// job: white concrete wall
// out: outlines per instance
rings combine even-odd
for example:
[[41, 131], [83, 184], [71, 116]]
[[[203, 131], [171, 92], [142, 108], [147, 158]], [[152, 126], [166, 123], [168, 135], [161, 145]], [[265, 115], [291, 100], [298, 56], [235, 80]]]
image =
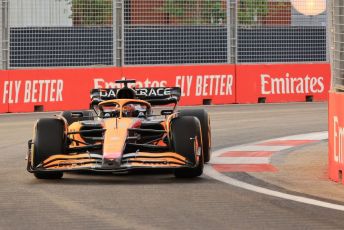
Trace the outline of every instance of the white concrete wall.
[[9, 23], [10, 27], [40, 27], [63, 26], [73, 26], [71, 15], [72, 15], [71, 4], [68, 2], [71, 0], [9, 0]]

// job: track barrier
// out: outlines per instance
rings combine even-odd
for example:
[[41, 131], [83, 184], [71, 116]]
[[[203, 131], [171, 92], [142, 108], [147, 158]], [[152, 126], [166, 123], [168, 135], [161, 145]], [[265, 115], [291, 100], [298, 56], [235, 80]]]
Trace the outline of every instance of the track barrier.
[[336, 182], [340, 182], [344, 184], [343, 172], [344, 170], [344, 111], [343, 107], [344, 103], [344, 93], [339, 93], [331, 91], [329, 95], [329, 145], [329, 168], [328, 170], [330, 179]]
[[327, 64], [262, 64], [260, 65], [237, 65], [236, 70], [237, 93], [236, 102], [239, 103], [267, 103], [294, 102], [317, 101], [327, 101], [330, 82], [330, 66]]
[[182, 97], [180, 105], [220, 104], [272, 102], [323, 101], [327, 101], [330, 82], [330, 64], [324, 64], [304, 64], [240, 65], [229, 64], [221, 65], [198, 65], [164, 66], [123, 67], [95, 68], [28, 69], [0, 71], [0, 112], [18, 112], [51, 111], [78, 109], [87, 109], [90, 101], [89, 94], [91, 88], [103, 88], [120, 87], [113, 82], [119, 78], [137, 79], [136, 87], [152, 87], [179, 86], [182, 90]]

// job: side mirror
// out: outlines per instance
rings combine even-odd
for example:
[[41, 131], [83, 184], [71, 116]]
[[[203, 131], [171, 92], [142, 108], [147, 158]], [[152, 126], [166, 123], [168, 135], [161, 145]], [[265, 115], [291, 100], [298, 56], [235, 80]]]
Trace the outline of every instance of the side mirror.
[[98, 106], [99, 103], [103, 101], [104, 100], [102, 100], [98, 98], [92, 98], [92, 100], [90, 104], [90, 108], [92, 109], [96, 104]]

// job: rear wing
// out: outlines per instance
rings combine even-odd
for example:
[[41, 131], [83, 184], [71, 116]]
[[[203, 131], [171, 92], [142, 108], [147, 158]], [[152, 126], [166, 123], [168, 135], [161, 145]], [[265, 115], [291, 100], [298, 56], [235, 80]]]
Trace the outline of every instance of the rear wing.
[[163, 87], [141, 88], [129, 88], [125, 87], [120, 89], [115, 88], [103, 89], [91, 89], [91, 107], [97, 105], [101, 102], [108, 100], [117, 99], [138, 99], [146, 101], [152, 105], [152, 106], [157, 105], [161, 105], [176, 104], [179, 102], [181, 95], [181, 89], [178, 87]]

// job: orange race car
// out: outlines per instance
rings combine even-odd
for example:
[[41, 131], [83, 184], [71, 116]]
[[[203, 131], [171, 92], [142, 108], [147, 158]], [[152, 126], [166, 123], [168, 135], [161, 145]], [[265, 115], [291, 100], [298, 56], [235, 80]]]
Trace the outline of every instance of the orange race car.
[[[152, 168], [157, 169], [173, 169], [175, 177], [196, 177], [202, 175], [204, 163], [210, 161], [211, 135], [210, 120], [206, 111], [202, 109], [190, 109], [175, 111], [176, 106], [180, 98], [180, 88], [143, 88], [137, 89], [128, 87], [128, 84], [133, 84], [136, 80], [123, 80], [115, 82], [125, 85], [121, 89], [95, 89], [91, 91], [91, 106], [94, 111], [65, 111], [56, 117], [39, 119], [34, 127], [33, 139], [28, 142], [27, 170], [32, 173], [39, 179], [55, 179], [62, 178], [63, 172], [84, 170], [93, 171], [124, 172], [136, 169]], [[174, 104], [173, 109], [163, 110], [158, 114], [152, 113], [152, 105], [168, 105]]]

